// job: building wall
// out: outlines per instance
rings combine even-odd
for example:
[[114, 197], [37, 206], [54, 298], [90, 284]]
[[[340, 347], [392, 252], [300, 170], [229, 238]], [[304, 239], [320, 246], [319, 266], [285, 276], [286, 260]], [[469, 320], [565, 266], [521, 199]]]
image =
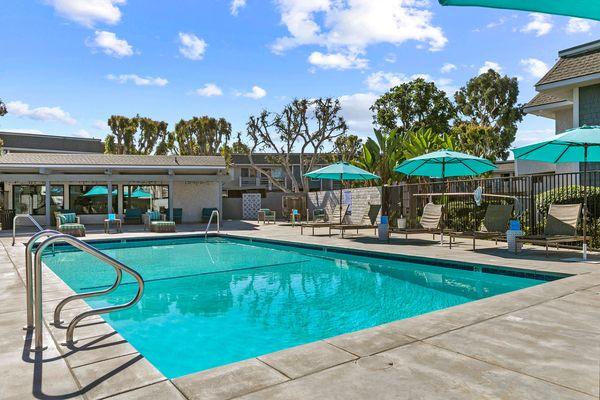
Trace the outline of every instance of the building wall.
[[[223, 219], [239, 220], [242, 219], [242, 198], [223, 198]], [[286, 194], [282, 192], [267, 192], [265, 197], [261, 199], [261, 208], [268, 208], [276, 212], [277, 219], [283, 219], [282, 197]]]
[[173, 208], [183, 208], [182, 222], [187, 223], [199, 222], [201, 219], [202, 208], [210, 208], [215, 207], [221, 210], [221, 184], [218, 182], [174, 182], [173, 189]]
[[[363, 215], [368, 211], [370, 204], [381, 204], [381, 192], [382, 188], [380, 187], [368, 187], [347, 189], [351, 191], [352, 201], [352, 214], [346, 219], [350, 223], [360, 223]], [[328, 191], [310, 192], [308, 196], [307, 205], [309, 212], [316, 208], [331, 209], [335, 207], [339, 207], [339, 203], [340, 191], [338, 190]]]
[[592, 85], [592, 86], [579, 87], [579, 126], [588, 125], [600, 125], [600, 85]]

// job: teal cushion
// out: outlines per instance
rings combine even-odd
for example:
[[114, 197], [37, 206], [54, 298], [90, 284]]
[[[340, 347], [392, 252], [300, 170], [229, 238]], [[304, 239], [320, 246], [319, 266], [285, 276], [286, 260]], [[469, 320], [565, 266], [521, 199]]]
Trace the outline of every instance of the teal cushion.
[[160, 212], [158, 211], [148, 211], [147, 214], [150, 220], [151, 221], [155, 221], [160, 220]]
[[77, 218], [75, 213], [67, 213], [63, 214], [60, 214], [59, 216], [61, 224], [65, 224], [76, 223]]

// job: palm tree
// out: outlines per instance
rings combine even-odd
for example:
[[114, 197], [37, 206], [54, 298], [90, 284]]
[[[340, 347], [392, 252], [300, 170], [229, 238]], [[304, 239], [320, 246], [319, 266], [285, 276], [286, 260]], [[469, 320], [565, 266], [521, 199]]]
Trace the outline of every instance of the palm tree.
[[403, 135], [396, 130], [387, 133], [380, 130], [374, 130], [375, 140], [369, 137], [363, 146], [362, 157], [354, 163], [358, 166], [380, 176], [382, 184], [388, 184], [392, 183], [397, 175], [393, 170], [396, 165], [404, 160], [402, 140]]

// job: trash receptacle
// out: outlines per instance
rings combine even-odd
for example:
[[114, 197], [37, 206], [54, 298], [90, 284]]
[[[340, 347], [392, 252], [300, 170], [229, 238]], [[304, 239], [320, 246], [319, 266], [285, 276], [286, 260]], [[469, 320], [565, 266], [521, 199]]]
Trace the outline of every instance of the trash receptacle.
[[9, 230], [13, 228], [13, 219], [15, 215], [15, 214], [14, 210], [0, 210], [0, 230]]

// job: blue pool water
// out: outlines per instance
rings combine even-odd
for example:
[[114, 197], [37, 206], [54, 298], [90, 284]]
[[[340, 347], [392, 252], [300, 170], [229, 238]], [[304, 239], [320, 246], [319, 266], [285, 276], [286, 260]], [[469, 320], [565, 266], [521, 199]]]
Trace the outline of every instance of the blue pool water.
[[[539, 280], [423, 264], [413, 261], [376, 258], [229, 238], [211, 238], [194, 237], [187, 238], [98, 243], [93, 245], [140, 272], [146, 282], [143, 298], [134, 308], [104, 315], [105, 319], [167, 377], [172, 378], [317, 340], [437, 310], [494, 295], [543, 283]], [[86, 292], [110, 285], [114, 280], [114, 269], [93, 257], [66, 247], [57, 247], [56, 254], [44, 254], [44, 262], [76, 292]], [[109, 295], [88, 300], [92, 308], [125, 302], [135, 294], [136, 286], [128, 275], [118, 290]]]

